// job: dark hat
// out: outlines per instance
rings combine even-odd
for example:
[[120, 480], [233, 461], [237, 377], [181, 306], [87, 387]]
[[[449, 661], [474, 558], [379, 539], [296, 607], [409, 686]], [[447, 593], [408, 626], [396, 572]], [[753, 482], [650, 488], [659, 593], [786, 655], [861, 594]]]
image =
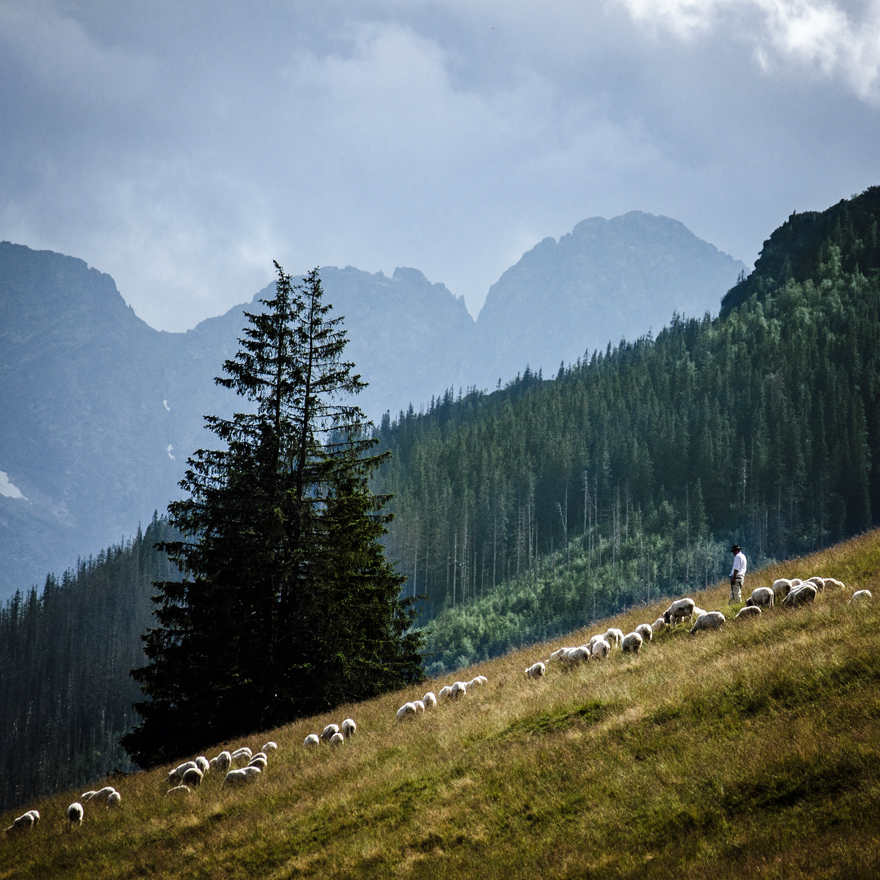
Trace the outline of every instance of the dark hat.
[[731, 549], [731, 552], [734, 553], [739, 552], [741, 549], [740, 545], [734, 544]]

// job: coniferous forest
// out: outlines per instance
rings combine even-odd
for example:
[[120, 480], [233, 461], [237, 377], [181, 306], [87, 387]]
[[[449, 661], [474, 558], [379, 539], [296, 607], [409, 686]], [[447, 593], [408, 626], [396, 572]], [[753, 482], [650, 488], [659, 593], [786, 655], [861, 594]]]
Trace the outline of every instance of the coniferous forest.
[[[718, 318], [676, 316], [659, 334], [621, 343], [561, 367], [553, 379], [526, 372], [491, 394], [449, 391], [425, 412], [386, 417], [377, 429], [378, 449], [392, 453], [373, 480], [373, 492], [393, 496], [387, 508], [396, 515], [386, 539], [387, 552], [407, 579], [402, 594], [418, 597], [427, 638], [426, 671], [436, 674], [562, 632], [636, 603], [695, 589], [728, 573], [732, 540], [744, 546], [752, 571], [763, 563], [828, 545], [880, 521], [880, 186], [822, 212], [794, 215], [767, 240], [754, 271], [726, 294]], [[117, 739], [136, 722], [131, 705], [140, 695], [128, 672], [145, 660], [140, 637], [152, 624], [151, 582], [174, 578], [169, 562], [152, 548], [157, 540], [174, 540], [159, 519], [134, 540], [81, 565], [58, 581], [50, 577], [42, 594], [18, 595], [0, 611], [0, 723], [2, 727], [0, 794], [5, 806], [128, 766]]]

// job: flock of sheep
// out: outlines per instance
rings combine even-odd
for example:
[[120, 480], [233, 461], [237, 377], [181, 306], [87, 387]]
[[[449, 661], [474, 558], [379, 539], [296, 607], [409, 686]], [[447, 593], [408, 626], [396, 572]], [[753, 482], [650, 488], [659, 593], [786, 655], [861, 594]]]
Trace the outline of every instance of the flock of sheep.
[[[528, 678], [539, 678], [546, 674], [547, 665], [553, 661], [569, 665], [582, 661], [606, 659], [616, 649], [637, 655], [646, 641], [651, 641], [655, 633], [678, 626], [685, 621], [691, 621], [690, 633], [720, 629], [727, 619], [721, 611], [704, 611], [690, 598], [682, 598], [671, 603], [664, 613], [651, 624], [643, 623], [627, 634], [617, 628], [611, 628], [578, 646], [558, 648], [546, 661], [537, 661], [524, 671]], [[255, 754], [245, 745], [231, 752], [226, 749], [209, 761], [204, 755], [178, 765], [168, 773], [166, 798], [190, 794], [209, 772], [225, 773], [223, 787], [232, 787], [255, 782], [267, 768], [269, 756], [277, 750], [277, 743], [269, 741]], [[819, 592], [843, 589], [845, 585], [837, 579], [814, 576], [805, 581], [798, 579], [777, 579], [772, 586], [756, 588], [734, 619], [761, 616], [762, 610], [779, 605], [789, 609], [814, 602]], [[401, 721], [418, 716], [448, 700], [457, 700], [489, 679], [479, 675], [467, 682], [458, 681], [441, 689], [437, 695], [430, 691], [420, 700], [405, 703], [396, 711], [396, 720]], [[82, 825], [85, 811], [82, 803], [102, 804], [111, 809], [121, 804], [121, 794], [110, 785], [97, 791], [88, 791], [68, 807], [66, 815], [71, 828]], [[317, 748], [323, 741], [336, 748], [355, 735], [358, 727], [353, 719], [347, 718], [340, 724], [328, 724], [320, 734], [309, 734], [302, 745], [307, 748]], [[33, 828], [41, 818], [38, 810], [31, 810], [16, 819], [5, 831], [6, 835], [18, 834]], [[849, 603], [856, 604], [873, 600], [869, 590], [860, 590], [853, 593]]]

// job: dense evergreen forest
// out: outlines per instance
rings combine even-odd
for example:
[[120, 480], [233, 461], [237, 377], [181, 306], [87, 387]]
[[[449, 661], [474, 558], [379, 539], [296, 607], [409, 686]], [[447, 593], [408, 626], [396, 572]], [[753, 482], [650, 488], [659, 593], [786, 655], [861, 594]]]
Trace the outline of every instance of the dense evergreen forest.
[[[428, 673], [437, 673], [561, 632], [641, 601], [696, 589], [728, 572], [733, 538], [746, 550], [751, 566], [821, 547], [877, 524], [880, 516], [880, 186], [821, 213], [794, 215], [767, 241], [754, 271], [725, 296], [718, 319], [676, 317], [660, 333], [589, 354], [548, 380], [529, 371], [491, 394], [448, 392], [425, 412], [384, 419], [376, 434], [392, 455], [374, 482], [374, 491], [394, 494], [387, 550], [407, 578], [404, 593], [419, 596], [429, 640]], [[140, 637], [153, 623], [152, 582], [174, 578], [169, 561], [153, 545], [171, 538], [166, 520], [156, 519], [144, 533], [87, 561], [0, 607], [0, 800], [3, 808], [131, 766], [117, 741], [135, 722], [131, 705], [142, 695], [128, 673], [145, 662]]]
[[428, 672], [438, 672], [496, 654], [509, 647], [552, 635], [637, 602], [698, 587], [728, 571], [730, 539], [740, 542], [754, 565], [820, 547], [875, 524], [880, 514], [880, 268], [880, 187], [819, 214], [794, 215], [767, 241], [754, 271], [727, 294], [718, 319], [676, 317], [661, 333], [596, 352], [547, 380], [528, 372], [495, 393], [447, 394], [423, 414], [410, 411], [381, 424], [381, 441], [394, 454], [382, 471], [380, 489], [394, 495], [390, 550], [409, 579], [408, 590], [421, 596], [431, 632]]
[[140, 637], [151, 623], [153, 581], [174, 576], [166, 557], [154, 548], [155, 542], [172, 537], [165, 521], [156, 518], [146, 531], [77, 565], [59, 580], [50, 575], [40, 596], [35, 589], [15, 595], [0, 611], [0, 809], [4, 810], [38, 796], [87, 783], [116, 770], [135, 770], [119, 743], [120, 736], [134, 725], [136, 718], [132, 705], [142, 694], [128, 673], [145, 661]]

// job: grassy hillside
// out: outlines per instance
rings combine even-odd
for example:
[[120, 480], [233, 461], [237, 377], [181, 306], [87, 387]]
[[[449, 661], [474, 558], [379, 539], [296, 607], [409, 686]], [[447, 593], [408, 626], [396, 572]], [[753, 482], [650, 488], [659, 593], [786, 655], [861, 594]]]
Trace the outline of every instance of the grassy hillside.
[[[271, 738], [280, 745], [264, 777], [248, 789], [222, 790], [217, 775], [184, 800], [165, 799], [165, 770], [110, 780], [123, 794], [121, 808], [89, 807], [82, 828], [66, 829], [65, 810], [80, 792], [52, 797], [3, 816], [3, 828], [25, 809], [38, 808], [43, 819], [32, 832], [0, 840], [0, 879], [161, 877], [166, 878], [407, 877], [481, 878], [634, 877], [880, 877], [880, 552], [880, 532], [876, 531], [807, 558], [797, 559], [748, 577], [746, 593], [781, 576], [833, 575], [847, 583], [846, 591], [820, 594], [815, 606], [790, 611], [773, 609], [756, 621], [727, 623], [722, 631], [691, 637], [683, 630], [662, 634], [636, 658], [620, 654], [566, 671], [554, 664], [544, 680], [528, 681], [523, 668], [563, 644], [578, 644], [601, 626], [503, 657], [471, 670], [490, 679], [457, 704], [445, 704], [408, 723], [394, 723], [396, 709], [405, 701], [448, 683], [438, 679], [416, 693], [402, 692], [269, 732], [246, 743], [255, 749]], [[337, 750], [304, 751], [303, 737], [349, 715], [358, 720], [359, 734]], [[635, 609], [609, 621], [626, 631], [656, 618], [667, 602]], [[723, 583], [693, 597], [702, 608], [726, 610], [727, 585]], [[856, 587], [873, 590], [876, 603], [856, 609], [846, 603]]]

